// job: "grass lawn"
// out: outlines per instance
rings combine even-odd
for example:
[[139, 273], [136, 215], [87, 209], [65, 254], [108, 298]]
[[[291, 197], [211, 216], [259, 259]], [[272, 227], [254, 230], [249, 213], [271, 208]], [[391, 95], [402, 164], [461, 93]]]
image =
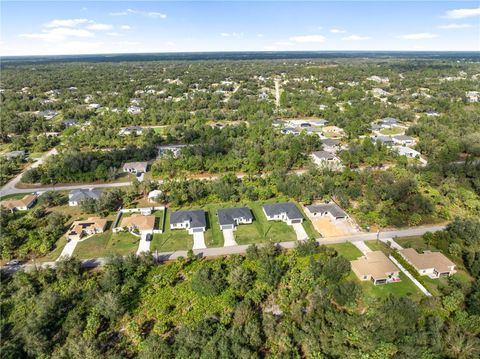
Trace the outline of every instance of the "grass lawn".
[[309, 238], [317, 238], [321, 237], [320, 233], [315, 229], [312, 223], [305, 214], [304, 210], [302, 206], [297, 204], [297, 206], [304, 217], [303, 226]]
[[425, 242], [422, 237], [423, 236], [413, 236], [409, 237], [404, 237], [396, 238], [395, 241], [400, 245], [405, 248], [410, 248], [410, 247], [415, 249], [418, 251], [422, 251], [430, 249], [430, 250], [434, 248], [431, 245], [429, 249], [429, 247]]
[[383, 135], [394, 135], [403, 134], [405, 131], [405, 129], [399, 128], [393, 127], [395, 128], [385, 128], [380, 130], [379, 132]]
[[98, 257], [106, 257], [113, 254], [124, 255], [135, 253], [138, 247], [139, 238], [127, 232], [112, 233], [111, 231], [106, 231], [106, 232], [95, 235], [83, 241], [80, 241], [75, 248], [74, 255], [79, 258], [84, 259]]
[[171, 210], [167, 208], [166, 213], [166, 224], [164, 229], [164, 233], [160, 234], [154, 234], [151, 243], [150, 249], [153, 253], [156, 249], [160, 252], [166, 252], [180, 250], [187, 250], [193, 248], [193, 235], [188, 234], [187, 230], [171, 230], [169, 226], [170, 222], [170, 216]]
[[380, 241], [374, 240], [367, 240], [369, 241], [364, 241], [367, 246], [373, 251], [381, 251], [385, 253], [386, 256], [390, 255], [393, 250], [392, 248], [391, 248], [386, 244]]
[[353, 260], [358, 258], [362, 256], [362, 252], [356, 247], [351, 243], [347, 242], [346, 243], [328, 244], [327, 245], [328, 247], [333, 248], [341, 255], [345, 257], [345, 258], [349, 260]]
[[12, 200], [21, 199], [31, 193], [21, 193], [17, 194], [13, 194], [7, 195], [0, 197], [0, 199], [1, 201], [6, 200]]
[[[365, 297], [370, 297], [383, 298], [387, 297], [391, 294], [400, 297], [408, 297], [415, 300], [420, 299], [423, 295], [413, 282], [410, 281], [404, 274], [400, 272], [401, 281], [396, 283], [390, 283], [382, 285], [375, 285], [370, 281], [359, 281], [363, 289], [363, 293]], [[356, 277], [354, 273], [351, 274]]]

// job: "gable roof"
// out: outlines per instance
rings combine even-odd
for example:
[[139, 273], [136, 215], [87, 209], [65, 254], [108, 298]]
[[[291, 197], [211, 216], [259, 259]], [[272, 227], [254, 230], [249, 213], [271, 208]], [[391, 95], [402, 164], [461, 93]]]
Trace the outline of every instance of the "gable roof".
[[455, 266], [453, 262], [440, 252], [430, 252], [418, 253], [415, 249], [411, 248], [407, 248], [399, 251], [399, 253], [418, 270], [428, 269], [433, 268], [438, 272], [447, 272], [451, 270], [450, 267]]
[[69, 201], [74, 202], [79, 202], [90, 198], [96, 200], [100, 199], [102, 193], [101, 190], [91, 189], [76, 189], [69, 192]]
[[363, 256], [355, 260], [351, 261], [352, 268], [358, 275], [363, 276], [367, 276], [371, 275], [375, 280], [379, 279], [383, 279], [387, 277], [387, 274], [394, 272], [399, 272], [399, 269], [387, 258], [383, 252], [379, 251], [371, 251], [373, 252], [368, 252]]
[[313, 152], [312, 155], [320, 159], [324, 159], [331, 160], [336, 158], [336, 156], [332, 153], [328, 151], [315, 151], [317, 152]]
[[75, 221], [71, 224], [68, 234], [79, 234], [85, 229], [92, 227], [96, 230], [103, 230], [105, 227], [107, 223], [107, 219], [103, 219], [98, 217], [89, 217], [88, 219]]
[[240, 219], [253, 220], [253, 216], [251, 210], [245, 206], [240, 208], [234, 208], [218, 209], [217, 213], [218, 217], [218, 221], [220, 225], [226, 225], [235, 224], [235, 219]]
[[285, 213], [288, 219], [303, 219], [303, 216], [298, 209], [294, 203], [288, 202], [283, 202], [285, 203], [265, 204], [262, 206], [266, 214], [270, 217], [284, 213]]
[[411, 137], [406, 135], [397, 135], [392, 137], [394, 138], [394, 139], [398, 141], [411, 141], [415, 140]]
[[206, 228], [206, 221], [205, 212], [202, 210], [192, 210], [188, 211], [176, 211], [170, 214], [170, 224], [178, 224], [187, 221], [190, 223], [190, 228]]
[[340, 141], [335, 139], [325, 138], [327, 139], [322, 139], [321, 142], [324, 145], [328, 147], [338, 146], [340, 143]]
[[8, 209], [12, 210], [16, 208], [27, 207], [29, 207], [32, 203], [37, 197], [37, 196], [33, 194], [28, 194], [30, 195], [25, 195], [22, 199], [10, 200], [0, 201], [0, 206]]
[[346, 212], [341, 209], [336, 203], [332, 202], [330, 203], [326, 203], [307, 206], [306, 207], [310, 212], [315, 213], [329, 212], [333, 216], [337, 218], [340, 217], [345, 217], [347, 216]]
[[142, 162], [128, 162], [123, 165], [123, 170], [133, 169], [138, 172], [147, 172], [148, 162], [144, 161]]
[[124, 217], [121, 222], [121, 227], [134, 227], [141, 231], [144, 230], [152, 230], [156, 227], [155, 226], [156, 217], [154, 216], [133, 215], [128, 217]]

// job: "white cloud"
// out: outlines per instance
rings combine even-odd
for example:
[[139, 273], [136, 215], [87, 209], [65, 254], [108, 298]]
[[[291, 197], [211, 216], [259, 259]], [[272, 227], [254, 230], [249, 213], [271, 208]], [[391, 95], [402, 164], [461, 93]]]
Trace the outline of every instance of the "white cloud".
[[448, 11], [447, 10], [446, 16], [447, 18], [458, 19], [475, 16], [480, 16], [480, 7], [477, 8], [460, 9], [456, 9]]
[[329, 30], [331, 31], [329, 32], [334, 33], [346, 33], [346, 31], [344, 30], [339, 29], [335, 28], [333, 28]]
[[371, 39], [371, 37], [365, 36], [353, 35], [349, 35], [351, 36], [343, 37], [342, 40], [349, 41], [362, 41]]
[[229, 33], [223, 32], [219, 34], [221, 35], [220, 36], [224, 37], [228, 37], [231, 35]]
[[226, 32], [222, 32], [221, 34], [220, 32], [220, 36], [224, 37], [228, 37], [243, 38], [244, 34], [240, 32], [241, 33], [234, 32], [230, 33]]
[[262, 33], [258, 33], [256, 36], [260, 38], [264, 37], [264, 34]]
[[167, 44], [169, 46], [175, 46], [176, 45], [175, 42], [172, 41], [168, 41]]
[[437, 34], [429, 33], [423, 32], [425, 33], [415, 33], [398, 36], [398, 38], [400, 38], [410, 40], [416, 40], [429, 39], [438, 37], [438, 35]]
[[127, 9], [127, 11], [128, 13], [137, 14], [149, 17], [155, 18], [159, 18], [163, 19], [167, 18], [167, 15], [163, 13], [157, 12], [142, 11], [140, 10]]
[[289, 37], [289, 40], [292, 41], [299, 43], [322, 43], [325, 41], [325, 37], [321, 35], [303, 35], [299, 36], [293, 36]]
[[107, 32], [106, 35], [114, 37], [118, 37], [123, 35], [117, 32]]
[[131, 26], [127, 25], [122, 25], [121, 24], [120, 29], [125, 30], [130, 30], [131, 28]]
[[453, 29], [470, 28], [474, 26], [470, 24], [459, 24], [451, 23], [453, 24], [442, 25], [438, 27], [441, 29]]
[[70, 37], [90, 38], [95, 36], [95, 34], [87, 30], [83, 29], [79, 29], [65, 28], [61, 27], [59, 28], [54, 28], [50, 30], [44, 30], [40, 33], [31, 33], [21, 34], [18, 36], [25, 38], [38, 39], [51, 42], [58, 42], [63, 41]]
[[87, 26], [86, 27], [87, 29], [94, 30], [98, 30], [102, 31], [111, 30], [113, 27], [114, 26], [110, 24], [94, 23]]
[[65, 27], [74, 27], [80, 24], [88, 22], [88, 19], [55, 19], [44, 25], [46, 28]]

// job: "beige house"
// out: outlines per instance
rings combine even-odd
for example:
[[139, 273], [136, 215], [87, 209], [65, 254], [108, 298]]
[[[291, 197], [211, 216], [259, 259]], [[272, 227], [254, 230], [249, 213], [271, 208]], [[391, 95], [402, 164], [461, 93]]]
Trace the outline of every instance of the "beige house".
[[0, 206], [11, 211], [12, 212], [19, 211], [23, 211], [27, 210], [32, 207], [35, 203], [37, 198], [37, 196], [33, 194], [32, 194], [24, 196], [22, 199], [16, 200], [7, 200], [0, 202]]
[[147, 171], [148, 166], [148, 162], [144, 161], [145, 162], [128, 162], [124, 164], [123, 168], [123, 172], [136, 173], [134, 174], [141, 173], [146, 173]]
[[121, 226], [123, 228], [127, 228], [131, 232], [136, 230], [142, 234], [150, 234], [154, 232], [155, 226], [156, 216], [132, 215], [133, 216], [126, 217], [122, 219]]
[[427, 251], [423, 253], [418, 253], [414, 248], [407, 248], [399, 251], [400, 255], [410, 264], [415, 268], [420, 275], [427, 275], [431, 278], [436, 278], [448, 276], [456, 273], [455, 264], [440, 252], [433, 252]]
[[98, 217], [91, 217], [86, 220], [74, 221], [71, 226], [67, 234], [67, 238], [70, 240], [79, 240], [84, 237], [95, 234], [104, 232], [107, 224], [107, 219], [103, 219]]
[[382, 251], [373, 251], [372, 252], [368, 252], [363, 256], [355, 260], [351, 261], [351, 268], [361, 281], [371, 280], [376, 285], [400, 281], [399, 270], [395, 265], [395, 264], [388, 259]]

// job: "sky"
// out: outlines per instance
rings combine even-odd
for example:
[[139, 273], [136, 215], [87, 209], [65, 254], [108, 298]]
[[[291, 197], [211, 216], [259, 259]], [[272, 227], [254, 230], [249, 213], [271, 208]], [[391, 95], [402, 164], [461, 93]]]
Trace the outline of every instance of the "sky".
[[480, 51], [480, 1], [334, 1], [267, 1], [263, 2], [249, 1], [178, 1], [174, 2], [162, 1], [8, 1], [2, 0], [0, 4], [0, 56], [25, 55], [53, 55], [119, 53], [231, 51], [305, 51], [381, 50], [388, 51]]

